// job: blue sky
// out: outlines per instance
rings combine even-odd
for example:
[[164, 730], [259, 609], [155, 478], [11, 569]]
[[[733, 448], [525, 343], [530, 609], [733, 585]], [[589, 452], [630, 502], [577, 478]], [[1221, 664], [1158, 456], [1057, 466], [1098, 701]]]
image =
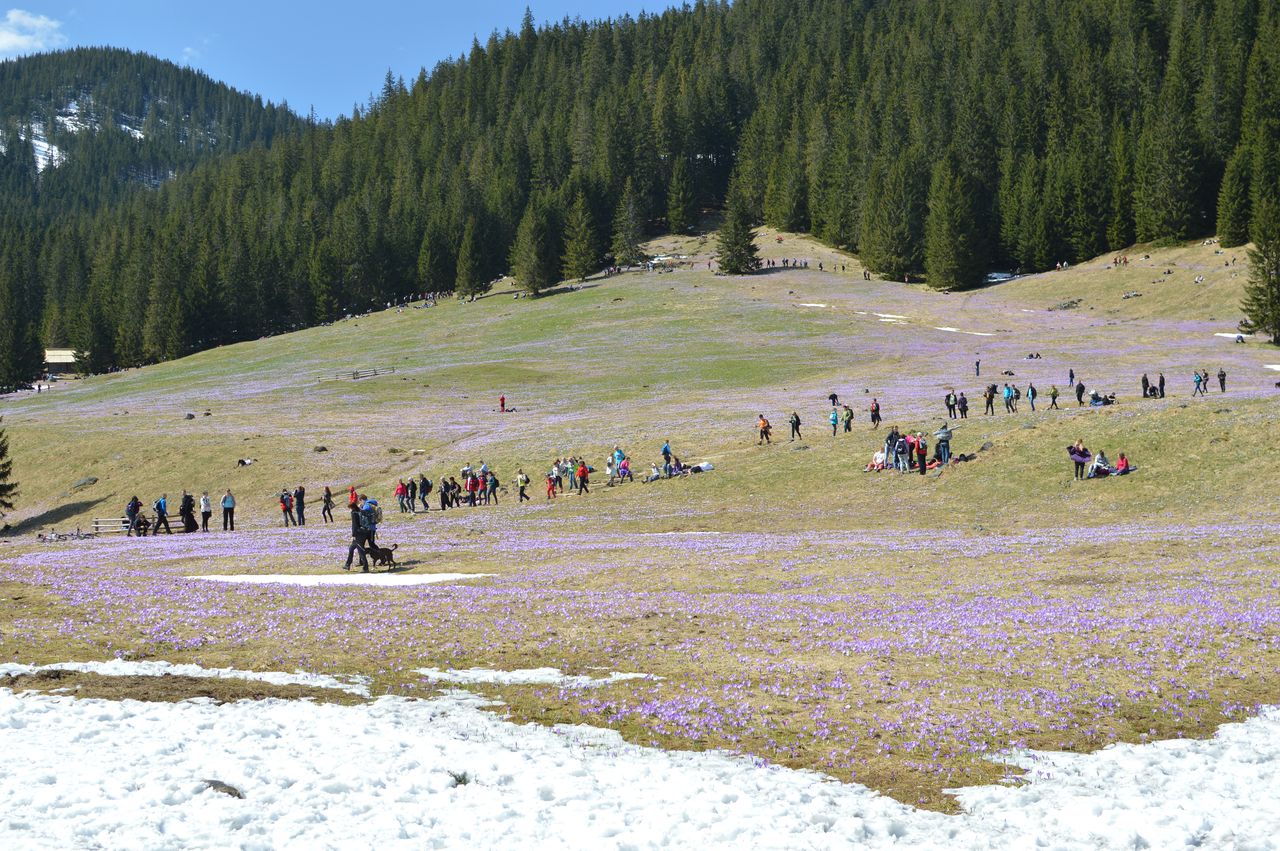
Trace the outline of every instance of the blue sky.
[[440, 60], [468, 52], [474, 35], [483, 43], [492, 30], [518, 29], [527, 4], [539, 23], [571, 17], [597, 18], [664, 9], [668, 0], [463, 0], [456, 2], [393, 0], [365, 3], [208, 0], [202, 2], [143, 0], [0, 0], [0, 58], [81, 45], [108, 45], [146, 52], [203, 70], [212, 77], [276, 102], [286, 101], [301, 114], [313, 105], [323, 119], [345, 114], [380, 87], [387, 68], [411, 81], [422, 67], [431, 68]]

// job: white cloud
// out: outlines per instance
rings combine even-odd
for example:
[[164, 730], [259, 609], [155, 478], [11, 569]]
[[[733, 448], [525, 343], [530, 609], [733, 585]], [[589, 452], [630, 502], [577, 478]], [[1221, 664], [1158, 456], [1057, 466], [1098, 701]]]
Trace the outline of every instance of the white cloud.
[[9, 57], [56, 48], [65, 43], [66, 38], [60, 31], [62, 22], [43, 15], [38, 15], [19, 9], [10, 9], [0, 21], [0, 58]]
[[187, 46], [182, 49], [182, 57], [185, 62], [190, 64], [201, 57], [202, 53], [200, 49], [191, 46]]

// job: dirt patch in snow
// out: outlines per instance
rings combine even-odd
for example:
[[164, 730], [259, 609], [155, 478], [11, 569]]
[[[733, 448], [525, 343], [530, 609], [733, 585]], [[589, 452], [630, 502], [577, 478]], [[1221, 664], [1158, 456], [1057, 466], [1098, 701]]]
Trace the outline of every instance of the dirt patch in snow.
[[280, 685], [261, 681], [176, 675], [144, 676], [112, 676], [56, 669], [49, 669], [26, 674], [0, 675], [0, 687], [17, 692], [36, 692], [65, 695], [77, 698], [94, 698], [110, 700], [136, 700], [150, 702], [176, 702], [196, 698], [206, 698], [220, 704], [244, 700], [262, 700], [272, 698], [291, 700], [307, 699], [324, 703], [353, 704], [365, 702], [361, 697], [340, 690], [298, 685]]

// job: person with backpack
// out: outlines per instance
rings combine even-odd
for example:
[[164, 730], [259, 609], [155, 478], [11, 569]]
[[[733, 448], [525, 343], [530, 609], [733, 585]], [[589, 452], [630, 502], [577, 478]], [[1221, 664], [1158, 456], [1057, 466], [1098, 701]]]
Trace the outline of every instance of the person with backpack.
[[557, 468], [553, 466], [548, 472], [546, 478], [546, 498], [549, 500], [555, 499], [558, 480], [562, 483]]
[[228, 489], [221, 501], [223, 520], [223, 531], [234, 531], [234, 516], [236, 503], [233, 495], [230, 489]]
[[1221, 393], [1225, 393], [1227, 375], [1224, 368], [1220, 368], [1217, 377], [1219, 384]]
[[894, 460], [896, 469], [901, 473], [905, 473], [909, 472], [910, 464], [910, 446], [906, 436], [900, 434], [894, 445]]
[[1007, 382], [1003, 386], [1002, 397], [1005, 405], [1006, 413], [1014, 413], [1013, 398], [1013, 390]]
[[361, 511], [362, 523], [365, 533], [365, 539], [368, 547], [376, 547], [376, 533], [383, 520], [383, 512], [377, 500], [364, 498], [362, 494], [364, 505]]
[[832, 436], [836, 437], [838, 432], [839, 418], [839, 413], [837, 408], [833, 407], [829, 416], [829, 420], [832, 430]]
[[299, 526], [305, 525], [305, 517], [304, 513], [305, 507], [305, 489], [303, 485], [299, 484], [294, 491], [292, 495], [292, 500], [296, 518], [296, 524]]
[[589, 493], [589, 469], [585, 461], [580, 461], [576, 471], [576, 477], [578, 486], [577, 489], [578, 494], [581, 495]]
[[852, 422], [854, 417], [854, 413], [851, 407], [846, 404], [843, 407], [843, 414], [842, 418], [843, 422], [843, 429], [844, 433], [851, 433], [852, 429]]
[[771, 444], [771, 427], [769, 421], [765, 418], [763, 414], [759, 414], [757, 425], [759, 436], [757, 445]]
[[167, 518], [167, 495], [162, 493], [162, 496], [153, 503], [153, 511], [155, 512], [156, 518], [152, 534], [158, 534], [162, 524], [167, 534], [173, 534]]
[[967, 419], [968, 405], [968, 401], [964, 392], [962, 390], [957, 400], [957, 407], [960, 419]]
[[1059, 409], [1057, 402], [1059, 394], [1056, 384], [1051, 386], [1050, 394], [1051, 403], [1049, 407], [1051, 409]]
[[522, 468], [519, 467], [516, 478], [516, 483], [518, 490], [518, 503], [531, 500], [527, 493], [527, 488], [530, 482], [529, 478], [524, 472]]
[[485, 504], [489, 504], [498, 505], [498, 496], [499, 480], [491, 470], [488, 474], [486, 495], [485, 500]]
[[281, 491], [279, 498], [279, 503], [282, 513], [285, 527], [292, 525], [297, 525], [293, 513], [293, 497], [289, 490], [286, 488]]
[[126, 506], [125, 515], [128, 522], [128, 527], [126, 536], [130, 538], [136, 528], [139, 537], [144, 537], [146, 533], [145, 525], [143, 525], [142, 504], [136, 495], [129, 500]]
[[207, 491], [202, 492], [200, 501], [201, 523], [201, 531], [205, 533], [209, 531], [208, 525], [212, 512], [211, 500]]
[[[790, 431], [790, 441], [792, 442], [798, 439], [802, 440], [801, 431], [801, 420], [797, 412], [793, 411], [789, 419]], [[664, 452], [664, 459], [669, 465], [669, 454]]]
[[362, 571], [368, 573], [369, 565], [366, 550], [368, 540], [367, 523], [364, 512], [365, 506], [364, 501], [358, 498], [350, 507], [352, 538], [348, 551], [346, 562], [343, 569], [350, 570], [355, 556], [358, 552]]
[[419, 484], [418, 488], [419, 498], [422, 504], [424, 512], [429, 511], [428, 497], [433, 489], [433, 484], [431, 480], [426, 477], [425, 473], [419, 475]]
[[1027, 398], [1032, 412], [1035, 412], [1035, 401], [1038, 394], [1034, 384], [1029, 382], [1027, 393]]

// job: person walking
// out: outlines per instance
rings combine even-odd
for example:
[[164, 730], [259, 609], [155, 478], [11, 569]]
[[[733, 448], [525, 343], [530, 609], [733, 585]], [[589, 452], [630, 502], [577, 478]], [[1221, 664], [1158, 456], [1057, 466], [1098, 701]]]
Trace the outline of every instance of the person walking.
[[[790, 443], [800, 438], [802, 441], [801, 430], [801, 420], [797, 412], [793, 411], [789, 419], [790, 431]], [[669, 464], [669, 452], [664, 452], [664, 460]]]
[[1203, 379], [1201, 374], [1197, 369], [1194, 373], [1193, 382], [1194, 382], [1193, 397], [1197, 395], [1204, 395]]
[[962, 390], [957, 400], [957, 409], [959, 413], [959, 418], [963, 420], [967, 419], [968, 405], [968, 401], [964, 392]]
[[1217, 375], [1221, 393], [1225, 393], [1227, 375], [1224, 369], [1221, 367]]
[[194, 496], [190, 494], [184, 489], [181, 496], [179, 513], [182, 520], [183, 532], [187, 534], [197, 531], [200, 527], [195, 518], [196, 506]]
[[547, 474], [546, 479], [546, 499], [551, 500], [556, 497], [557, 480], [559, 476], [557, 468], [553, 467]]
[[279, 497], [279, 503], [284, 519], [284, 525], [286, 528], [291, 525], [296, 525], [296, 521], [293, 515], [292, 506], [292, 495], [286, 487], [282, 491]]
[[407, 487], [403, 479], [399, 479], [393, 493], [398, 502], [399, 510], [402, 513], [407, 513], [408, 509], [406, 507]]
[[530, 482], [529, 478], [524, 472], [522, 468], [519, 467], [516, 478], [516, 483], [518, 490], [518, 503], [531, 500], [527, 493], [527, 488]]
[[418, 495], [424, 512], [429, 511], [428, 498], [433, 488], [433, 483], [424, 473], [419, 475]]
[[[668, 440], [664, 440], [663, 446], [660, 451], [664, 462], [664, 467], [669, 468], [671, 464], [672, 455], [672, 451]], [[798, 415], [794, 415], [796, 416], [797, 437], [799, 434], [798, 430], [799, 422]]]
[[980, 359], [976, 359], [974, 363], [975, 371], [975, 377], [980, 377]]
[[854, 417], [854, 413], [851, 407], [846, 404], [843, 408], [842, 423], [843, 421], [843, 431], [846, 433], [851, 433], [852, 429], [852, 422]]
[[577, 487], [578, 494], [581, 495], [589, 493], [589, 470], [586, 464], [585, 460], [581, 460], [576, 471]]
[[1086, 388], [1082, 381], [1080, 381], [1075, 386], [1075, 393], [1077, 400], [1078, 406], [1084, 406], [1084, 397]]
[[1002, 393], [1006, 413], [1014, 413], [1013, 395], [1013, 391], [1009, 384], [1005, 382]]
[[987, 385], [983, 392], [984, 404], [984, 415], [994, 416], [994, 407], [995, 385]]
[[358, 499], [350, 505], [351, 529], [351, 538], [344, 570], [351, 570], [355, 555], [358, 554], [361, 567], [364, 573], [369, 571], [369, 564], [366, 551], [367, 535], [363, 510], [365, 506], [363, 500]]
[[768, 421], [763, 414], [759, 414], [757, 426], [759, 434], [758, 445], [767, 444], [771, 444], [771, 436], [770, 438], [771, 427]]
[[1036, 412], [1035, 403], [1038, 393], [1033, 383], [1029, 383], [1026, 396], [1032, 412]]
[[354, 484], [349, 487], [349, 497], [348, 502], [349, 508], [356, 506], [358, 502], [358, 496]]
[[1050, 395], [1051, 403], [1049, 407], [1051, 409], [1060, 409], [1057, 402], [1059, 395], [1059, 391], [1056, 385], [1051, 385]]
[[881, 422], [881, 409], [877, 399], [873, 398], [870, 408], [870, 417], [873, 429], [878, 429]]
[[140, 538], [145, 536], [145, 526], [143, 525], [142, 504], [136, 494], [127, 503], [125, 512], [128, 525], [126, 537], [131, 537], [136, 529]]
[[205, 533], [209, 531], [208, 525], [212, 512], [211, 500], [207, 491], [204, 491], [200, 499], [201, 531]]
[[1073, 387], [1076, 382], [1076, 379], [1073, 367], [1069, 371], [1069, 377], [1068, 384]]
[[410, 476], [407, 483], [407, 503], [411, 513], [416, 513], [417, 493], [417, 480], [412, 476]]
[[1159, 398], [1165, 398], [1165, 378], [1162, 372], [1160, 372], [1157, 379]]
[[221, 500], [223, 524], [223, 531], [234, 531], [235, 528], [234, 521], [236, 502], [231, 490], [228, 489]]
[[485, 504], [489, 504], [498, 505], [498, 494], [499, 480], [491, 470], [487, 477], [487, 487], [486, 491]]
[[162, 496], [154, 502], [153, 507], [156, 517], [152, 533], [154, 535], [158, 534], [161, 526], [163, 526], [167, 534], [173, 534], [167, 518], [167, 494], [161, 494]]
[[293, 504], [296, 517], [296, 524], [299, 526], [305, 525], [305, 487], [300, 483], [293, 492]]
[[839, 413], [837, 408], [833, 407], [829, 416], [829, 420], [832, 430], [832, 436], [836, 437], [838, 432], [839, 418]]
[[327, 524], [334, 521], [333, 509], [334, 503], [333, 495], [330, 487], [326, 485], [322, 496], [322, 521]]

